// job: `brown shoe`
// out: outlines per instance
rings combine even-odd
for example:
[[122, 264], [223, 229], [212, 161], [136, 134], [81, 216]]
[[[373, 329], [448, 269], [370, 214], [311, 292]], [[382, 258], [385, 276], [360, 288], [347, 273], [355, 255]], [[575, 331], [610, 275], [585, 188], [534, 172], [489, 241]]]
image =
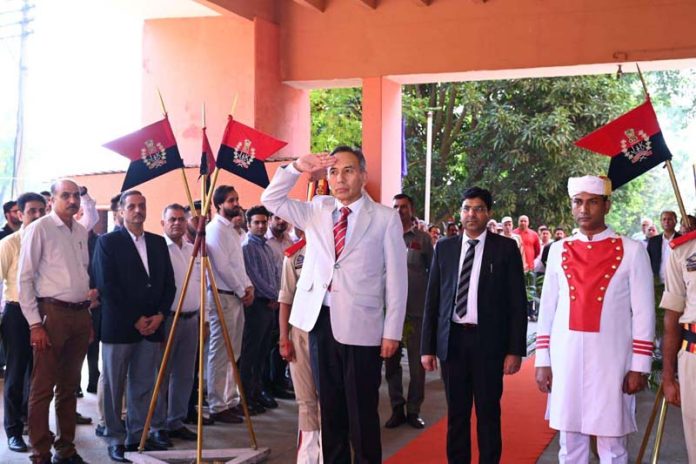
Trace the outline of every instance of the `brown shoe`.
[[211, 413], [209, 416], [217, 422], [227, 423], [234, 424], [238, 424], [243, 422], [243, 418], [235, 414], [231, 410], [227, 409], [218, 413]]

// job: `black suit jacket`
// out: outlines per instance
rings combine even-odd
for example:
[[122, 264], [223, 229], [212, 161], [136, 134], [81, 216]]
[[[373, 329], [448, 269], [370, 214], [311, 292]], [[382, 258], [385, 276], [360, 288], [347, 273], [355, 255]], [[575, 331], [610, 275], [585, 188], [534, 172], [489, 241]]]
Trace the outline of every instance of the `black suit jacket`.
[[[93, 258], [93, 271], [95, 282], [101, 296], [101, 340], [105, 343], [135, 343], [144, 339], [135, 327], [136, 321], [142, 316], [151, 316], [161, 312], [166, 319], [174, 299], [176, 289], [173, 270], [165, 240], [161, 236], [145, 232], [149, 272], [148, 276], [134, 243], [126, 228], [99, 236]], [[145, 338], [150, 341], [164, 341], [164, 322], [153, 335]]]
[[[662, 252], [663, 234], [659, 234], [658, 236], [652, 237], [648, 240], [647, 249], [650, 259], [652, 270], [655, 277], [658, 277], [661, 264]], [[678, 237], [682, 234], [675, 232], [674, 238]]]
[[[481, 355], [492, 360], [502, 360], [505, 355], [509, 354], [526, 356], [527, 303], [523, 269], [521, 256], [515, 241], [500, 235], [487, 233], [483, 251], [478, 288], [478, 347]], [[459, 262], [462, 245], [462, 236], [441, 239], [436, 247], [430, 270], [422, 332], [421, 355], [436, 355], [442, 360], [446, 360], [448, 354], [450, 326], [453, 313], [458, 280]]]

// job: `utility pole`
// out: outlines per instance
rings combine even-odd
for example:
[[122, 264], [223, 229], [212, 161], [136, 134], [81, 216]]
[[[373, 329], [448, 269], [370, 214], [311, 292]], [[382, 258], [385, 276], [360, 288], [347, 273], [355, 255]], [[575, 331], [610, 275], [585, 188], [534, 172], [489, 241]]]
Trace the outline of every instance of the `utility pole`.
[[[3, 22], [0, 23], [0, 28], [4, 33], [0, 34], [0, 40], [7, 40], [19, 38], [19, 46], [18, 69], [16, 126], [12, 165], [10, 197], [14, 198], [17, 192], [17, 177], [23, 154], [24, 120], [24, 99], [26, 72], [26, 48], [27, 38], [32, 32], [29, 27], [30, 23], [34, 20], [30, 17], [30, 13], [34, 6], [27, 0], [21, 0], [21, 8], [17, 8], [0, 11], [0, 18], [12, 17], [14, 15], [20, 16], [17, 21]], [[10, 0], [6, 4], [18, 3], [16, 1]], [[13, 32], [12, 29], [18, 29], [18, 32]]]

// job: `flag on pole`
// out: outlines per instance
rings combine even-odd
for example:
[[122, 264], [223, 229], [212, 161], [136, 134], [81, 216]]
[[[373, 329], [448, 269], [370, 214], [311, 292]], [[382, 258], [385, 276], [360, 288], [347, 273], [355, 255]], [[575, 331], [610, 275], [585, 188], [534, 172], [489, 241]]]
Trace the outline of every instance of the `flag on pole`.
[[132, 133], [107, 143], [103, 146], [127, 158], [131, 161], [124, 180], [121, 192], [160, 176], [175, 169], [182, 168], [183, 164], [172, 129], [167, 118], [161, 120]]
[[224, 169], [264, 188], [270, 183], [263, 161], [288, 144], [236, 121], [228, 115], [228, 121], [217, 158], [216, 165], [219, 169]]
[[200, 176], [210, 175], [213, 171], [216, 163], [211, 146], [210, 146], [205, 126], [202, 129], [202, 154], [200, 164], [200, 171], [199, 169]]
[[646, 99], [644, 103], [575, 142], [576, 146], [607, 156], [611, 157], [608, 176], [612, 183], [612, 189], [617, 189], [661, 163], [672, 158], [663, 136], [654, 110], [650, 100]]

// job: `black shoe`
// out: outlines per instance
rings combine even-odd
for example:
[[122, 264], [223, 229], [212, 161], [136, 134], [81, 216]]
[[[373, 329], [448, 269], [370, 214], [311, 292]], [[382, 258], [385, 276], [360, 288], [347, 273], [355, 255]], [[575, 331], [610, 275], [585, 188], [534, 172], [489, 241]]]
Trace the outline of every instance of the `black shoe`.
[[278, 407], [278, 403], [266, 392], [262, 391], [259, 396], [255, 398], [255, 402], [256, 402], [265, 408], [270, 409], [274, 409]]
[[295, 394], [291, 391], [285, 390], [287, 389], [278, 388], [274, 388], [272, 391], [272, 396], [279, 399], [290, 400], [295, 399]]
[[11, 451], [18, 452], [27, 452], [28, 448], [22, 436], [13, 436], [8, 438], [8, 447]]
[[[189, 414], [184, 421], [184, 423], [192, 425], [197, 425], [198, 417], [196, 413], [192, 413], [194, 414]], [[204, 415], [202, 421], [202, 425], [206, 426], [213, 425], [215, 424], [215, 420], [210, 417], [208, 417]]]
[[97, 393], [97, 384], [88, 384], [86, 390], [88, 393], [95, 394]]
[[111, 460], [118, 462], [127, 463], [132, 462], [125, 458], [125, 445], [114, 445], [108, 447], [108, 454]]
[[83, 392], [81, 388], [82, 387], [78, 387], [75, 393], [75, 396], [78, 398], [83, 398], [84, 396]]
[[54, 455], [51, 461], [52, 464], [87, 464], [79, 454], [75, 453], [71, 457], [65, 458], [59, 458], [58, 456]]
[[211, 418], [218, 422], [234, 424], [238, 424], [243, 422], [243, 418], [235, 414], [231, 409], [227, 409], [218, 413], [211, 413]]
[[172, 438], [178, 438], [187, 441], [195, 441], [197, 438], [197, 434], [187, 428], [183, 426], [181, 428], [174, 430], [169, 430], [169, 436]]
[[[144, 451], [166, 451], [168, 448], [161, 446], [154, 442], [149, 438], [145, 441]], [[124, 447], [126, 452], [138, 452], [139, 443], [135, 443], [133, 444], [126, 444]]]
[[88, 417], [82, 415], [78, 412], [76, 412], [76, 424], [79, 425], [87, 425], [92, 424], [92, 419]]
[[422, 429], [426, 426], [424, 421], [418, 414], [414, 413], [409, 413], [406, 418], [406, 422], [412, 427], [416, 429]]
[[399, 407], [394, 409], [392, 414], [390, 418], [385, 422], [385, 427], [390, 429], [395, 428], [401, 425], [406, 422], [406, 417], [403, 411], [403, 408]]
[[104, 437], [106, 434], [106, 429], [105, 425], [99, 424], [98, 424], [95, 429], [95, 435], [98, 437]]
[[152, 442], [162, 447], [169, 448], [173, 446], [172, 442], [167, 431], [165, 430], [159, 430], [150, 433], [149, 438]]
[[[259, 405], [255, 403], [248, 403], [247, 405], [250, 416], [255, 416], [259, 414], [266, 412], [266, 409]], [[241, 404], [240, 404], [230, 409], [232, 412], [241, 417], [244, 418], [244, 412], [243, 408]]]

